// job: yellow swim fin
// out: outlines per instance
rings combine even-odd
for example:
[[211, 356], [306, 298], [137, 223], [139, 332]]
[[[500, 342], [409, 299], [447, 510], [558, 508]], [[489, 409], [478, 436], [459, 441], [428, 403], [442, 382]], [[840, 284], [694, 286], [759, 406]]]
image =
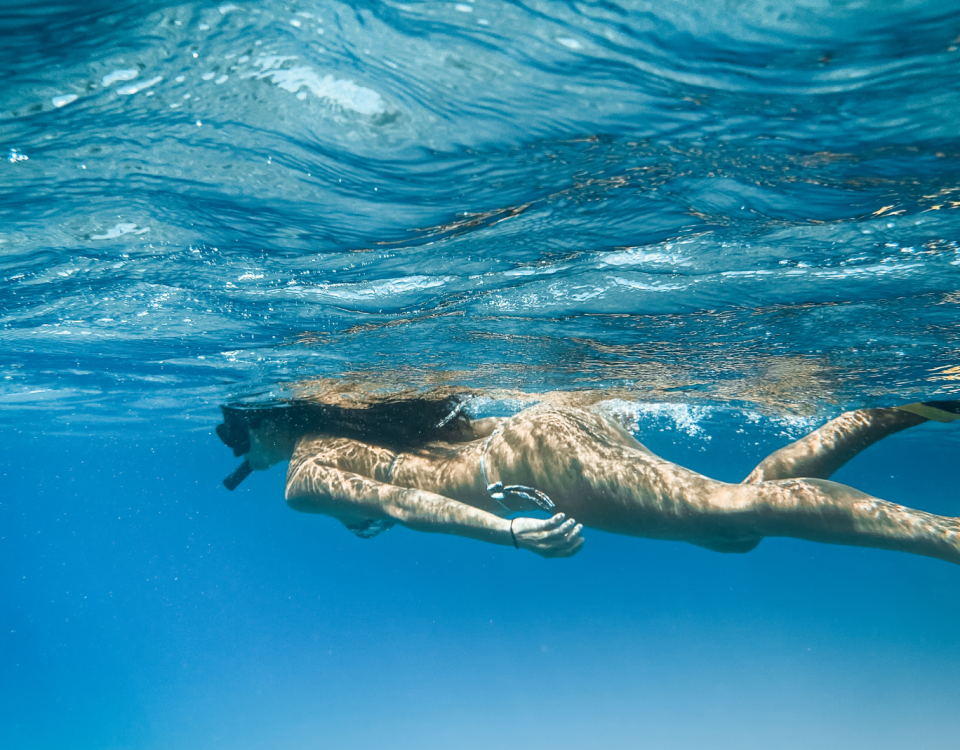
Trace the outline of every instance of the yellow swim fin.
[[947, 423], [956, 420], [960, 420], [960, 401], [930, 401], [926, 402], [920, 402], [899, 406], [895, 408], [922, 416], [930, 420]]

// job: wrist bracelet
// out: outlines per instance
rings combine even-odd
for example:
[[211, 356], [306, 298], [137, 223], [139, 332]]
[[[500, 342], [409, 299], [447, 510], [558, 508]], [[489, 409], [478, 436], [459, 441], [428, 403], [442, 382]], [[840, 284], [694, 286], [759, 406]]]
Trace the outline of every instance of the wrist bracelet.
[[514, 547], [519, 550], [519, 546], [513, 528], [513, 523], [515, 519], [511, 519], [510, 524], [510, 532]]

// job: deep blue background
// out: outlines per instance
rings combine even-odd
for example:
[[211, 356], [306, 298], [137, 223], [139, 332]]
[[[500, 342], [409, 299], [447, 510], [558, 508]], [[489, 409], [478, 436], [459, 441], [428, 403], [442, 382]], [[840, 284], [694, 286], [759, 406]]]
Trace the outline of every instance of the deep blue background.
[[[954, 748], [960, 719], [956, 706], [960, 691], [960, 569], [939, 561], [893, 553], [769, 538], [748, 556], [722, 555], [690, 546], [589, 533], [584, 551], [571, 560], [549, 561], [514, 550], [396, 528], [373, 540], [358, 540], [332, 520], [294, 513], [282, 501], [282, 468], [253, 476], [231, 495], [218, 484], [235, 462], [208, 430], [158, 436], [119, 429], [111, 439], [66, 435], [8, 441], [0, 465], [4, 490], [0, 510], [0, 623], [0, 720], [3, 748], [245, 748], [492, 747], [731, 748]], [[860, 456], [836, 477], [884, 498], [954, 515], [960, 514], [953, 474], [958, 444], [949, 427], [933, 425], [895, 436]], [[664, 431], [640, 436], [656, 451], [718, 477], [739, 480], [772, 443], [733, 413], [712, 428], [710, 442]]]

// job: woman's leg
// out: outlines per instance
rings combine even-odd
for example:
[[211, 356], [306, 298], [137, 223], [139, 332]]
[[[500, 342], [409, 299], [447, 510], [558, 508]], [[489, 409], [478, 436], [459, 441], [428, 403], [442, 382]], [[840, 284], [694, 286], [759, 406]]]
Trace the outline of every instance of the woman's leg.
[[845, 413], [812, 433], [770, 455], [742, 483], [755, 486], [756, 495], [746, 500], [748, 525], [763, 536], [785, 536], [823, 542], [898, 550], [932, 557], [960, 564], [960, 520], [936, 515], [881, 500], [844, 485], [825, 480], [854, 456], [883, 438], [929, 420], [950, 421], [960, 416], [959, 401], [909, 405], [905, 408], [864, 409]]
[[876, 408], [847, 412], [797, 441], [775, 452], [762, 461], [742, 483], [749, 484], [766, 481], [805, 477], [810, 478], [827, 479], [852, 458], [881, 439], [900, 431], [927, 421], [927, 417], [897, 408]]
[[939, 516], [881, 500], [839, 483], [818, 479], [787, 479], [737, 487], [741, 509], [730, 513], [733, 525], [763, 536], [782, 536], [827, 543], [861, 546], [908, 552], [960, 564], [960, 519]]

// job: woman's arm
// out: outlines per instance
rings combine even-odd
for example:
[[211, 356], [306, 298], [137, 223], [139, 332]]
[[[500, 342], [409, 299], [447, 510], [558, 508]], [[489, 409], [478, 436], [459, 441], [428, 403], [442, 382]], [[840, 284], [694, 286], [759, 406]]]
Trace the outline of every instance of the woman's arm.
[[572, 519], [566, 520], [564, 514], [557, 514], [550, 519], [516, 518], [512, 522], [444, 496], [429, 492], [381, 483], [363, 476], [306, 460], [291, 463], [286, 486], [286, 502], [297, 511], [331, 515], [348, 525], [369, 519], [394, 521], [415, 530], [457, 535], [501, 545], [513, 545], [515, 537], [517, 546], [547, 557], [566, 557], [574, 554], [583, 546], [582, 527]]

